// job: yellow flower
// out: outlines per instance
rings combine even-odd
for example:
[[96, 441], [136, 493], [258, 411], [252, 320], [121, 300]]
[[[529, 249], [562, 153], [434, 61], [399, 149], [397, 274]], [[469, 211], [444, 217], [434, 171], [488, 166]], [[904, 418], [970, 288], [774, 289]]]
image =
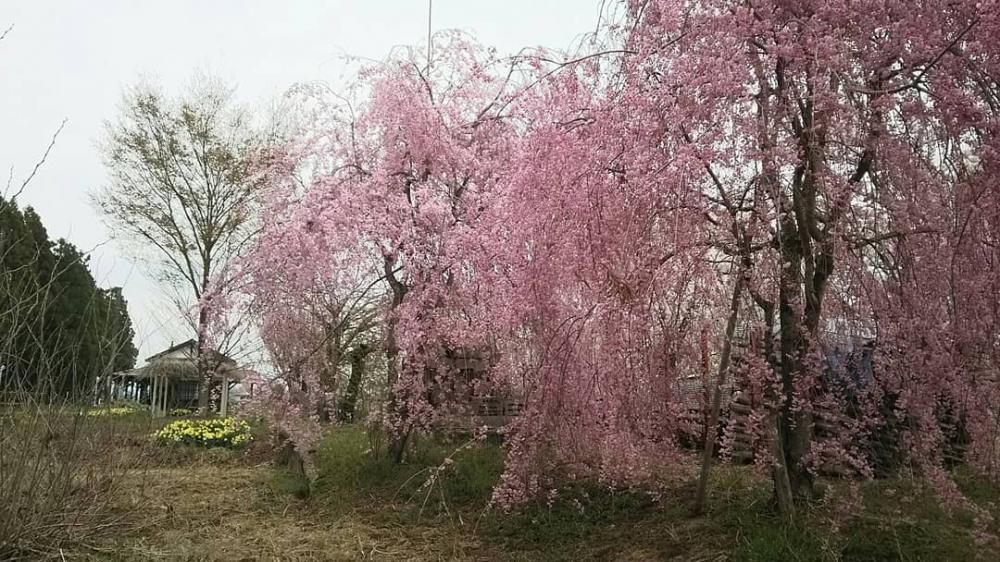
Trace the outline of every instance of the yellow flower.
[[236, 447], [244, 445], [252, 440], [251, 428], [245, 421], [226, 418], [224, 419], [200, 420], [177, 420], [165, 426], [153, 435], [154, 439], [162, 443], [183, 443], [204, 446], [213, 446]]

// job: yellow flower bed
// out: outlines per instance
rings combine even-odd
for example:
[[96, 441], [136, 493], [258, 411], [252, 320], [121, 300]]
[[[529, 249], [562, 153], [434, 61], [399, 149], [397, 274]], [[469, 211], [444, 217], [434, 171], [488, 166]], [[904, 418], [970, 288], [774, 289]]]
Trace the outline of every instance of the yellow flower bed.
[[186, 444], [207, 447], [218, 447], [237, 448], [247, 445], [252, 439], [251, 428], [247, 422], [233, 418], [215, 418], [213, 419], [183, 419], [172, 422], [153, 434], [154, 439], [161, 444]]

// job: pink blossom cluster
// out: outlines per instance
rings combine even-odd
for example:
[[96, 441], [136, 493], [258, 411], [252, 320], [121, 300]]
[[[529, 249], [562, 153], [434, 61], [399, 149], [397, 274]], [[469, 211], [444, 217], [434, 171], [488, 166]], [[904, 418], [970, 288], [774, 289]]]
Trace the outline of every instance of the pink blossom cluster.
[[[314, 335], [299, 312], [314, 294], [374, 282], [381, 288], [389, 391], [386, 424], [397, 435], [428, 429], [445, 413], [462, 408], [442, 392], [461, 377], [442, 360], [449, 350], [487, 349], [493, 359], [488, 385], [521, 394], [525, 410], [506, 431], [507, 469], [493, 497], [503, 507], [549, 491], [563, 478], [597, 478], [615, 486], [642, 482], [681, 457], [676, 435], [691, 401], [678, 387], [693, 375], [713, 380], [735, 279], [741, 275], [746, 289], [738, 298], [739, 323], [754, 335], [742, 363], [729, 374], [755, 396], [752, 422], [763, 465], [788, 464], [805, 475], [834, 459], [863, 477], [873, 474], [862, 443], [894, 422], [909, 463], [933, 475], [943, 464], [950, 441], [945, 416], [961, 427], [965, 461], [996, 475], [1000, 419], [997, 369], [1000, 340], [1000, 135], [1000, 11], [992, 1], [915, 2], [908, 0], [630, 1], [625, 15], [586, 45], [594, 54], [575, 56], [533, 50], [505, 59], [459, 34], [437, 34], [431, 61], [419, 50], [405, 50], [360, 72], [350, 100], [303, 91], [318, 115], [269, 159], [273, 179], [264, 231], [255, 254], [243, 264], [247, 292], [278, 371], [287, 375]], [[832, 338], [846, 335], [874, 342], [872, 376], [862, 381], [825, 376], [824, 355]], [[768, 458], [764, 443], [810, 424], [823, 412], [839, 413], [843, 428], [836, 437], [802, 445], [789, 436], [782, 458]], [[296, 387], [315, 393], [307, 360], [297, 364]], [[307, 420], [311, 399], [301, 399], [297, 416]]]

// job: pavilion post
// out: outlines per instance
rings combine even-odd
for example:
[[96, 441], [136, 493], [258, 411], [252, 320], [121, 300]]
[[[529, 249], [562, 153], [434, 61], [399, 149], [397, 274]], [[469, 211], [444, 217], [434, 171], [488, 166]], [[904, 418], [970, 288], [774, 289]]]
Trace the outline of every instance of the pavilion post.
[[157, 417], [157, 413], [160, 394], [162, 392], [159, 380], [159, 375], [154, 375], [152, 379], [152, 391], [150, 404], [151, 408], [151, 414], [153, 417]]
[[162, 382], [163, 386], [162, 399], [161, 416], [165, 416], [167, 412], [168, 401], [170, 389], [169, 378], [165, 375], [163, 375]]
[[222, 417], [228, 416], [229, 383], [228, 372], [224, 370], [222, 377], [221, 408], [220, 412]]

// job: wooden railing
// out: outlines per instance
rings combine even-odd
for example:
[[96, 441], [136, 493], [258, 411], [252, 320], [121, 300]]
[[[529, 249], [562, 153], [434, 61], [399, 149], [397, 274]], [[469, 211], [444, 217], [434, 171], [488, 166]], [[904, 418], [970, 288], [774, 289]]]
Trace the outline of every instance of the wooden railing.
[[468, 406], [468, 413], [463, 415], [454, 415], [443, 418], [437, 425], [438, 429], [444, 431], [473, 431], [483, 428], [490, 432], [494, 432], [506, 425], [523, 410], [524, 405], [521, 400], [509, 398], [481, 397], [472, 400]]

